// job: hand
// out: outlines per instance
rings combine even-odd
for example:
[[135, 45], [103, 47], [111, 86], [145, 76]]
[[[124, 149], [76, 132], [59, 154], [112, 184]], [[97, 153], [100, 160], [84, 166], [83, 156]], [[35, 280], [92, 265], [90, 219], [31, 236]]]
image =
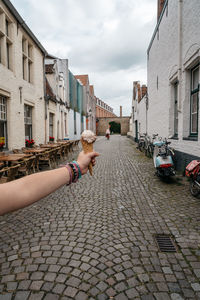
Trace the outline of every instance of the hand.
[[99, 153], [95, 152], [91, 152], [86, 154], [82, 151], [83, 152], [80, 152], [77, 159], [77, 163], [78, 163], [81, 169], [82, 173], [82, 175], [86, 174], [88, 170], [88, 167], [90, 163], [91, 162], [94, 167], [96, 163], [95, 157], [99, 156]]

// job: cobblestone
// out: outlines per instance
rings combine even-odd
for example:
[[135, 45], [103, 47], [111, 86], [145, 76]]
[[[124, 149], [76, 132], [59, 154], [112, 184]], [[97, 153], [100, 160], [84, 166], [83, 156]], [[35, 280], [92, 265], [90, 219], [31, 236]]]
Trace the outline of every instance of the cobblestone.
[[[133, 142], [125, 137], [117, 136], [111, 136], [109, 142], [102, 137], [95, 143], [95, 147], [101, 154], [97, 161], [93, 176], [87, 175], [75, 184], [69, 187], [64, 187], [33, 205], [22, 210], [0, 217], [0, 299], [55, 300], [59, 299], [91, 300], [112, 299], [116, 300], [133, 299], [149, 300], [153, 299], [164, 300], [200, 299], [200, 249], [200, 233], [199, 217], [200, 201], [190, 195], [188, 183], [185, 179], [178, 175], [169, 182], [164, 182], [155, 176], [152, 161], [139, 152]], [[161, 253], [158, 248], [153, 236], [157, 233], [166, 233], [174, 237], [179, 249], [178, 253]], [[74, 159], [77, 153], [73, 153]]]

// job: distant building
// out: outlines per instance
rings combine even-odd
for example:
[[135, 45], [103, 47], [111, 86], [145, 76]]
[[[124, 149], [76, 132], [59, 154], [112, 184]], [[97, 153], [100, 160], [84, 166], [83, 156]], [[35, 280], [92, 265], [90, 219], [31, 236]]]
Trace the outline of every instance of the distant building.
[[136, 141], [138, 140], [139, 134], [142, 134], [147, 132], [147, 120], [148, 102], [147, 89], [146, 85], [141, 85], [139, 81], [134, 81], [133, 84], [132, 108], [132, 110], [130, 122], [130, 131], [129, 135]]
[[86, 129], [86, 120], [87, 106], [86, 104], [88, 95], [86, 89], [80, 80], [76, 78], [77, 77], [73, 75], [71, 71], [69, 71], [69, 95], [70, 103], [69, 118], [68, 122], [69, 134], [69, 138], [72, 139], [80, 139], [80, 138], [82, 131]]
[[69, 132], [68, 123], [69, 99], [69, 92], [68, 63], [68, 59], [61, 59], [53, 57], [48, 55], [45, 60], [46, 85], [45, 102], [45, 112], [46, 134], [46, 141], [49, 141], [49, 137], [54, 137], [55, 141], [58, 139], [63, 139], [68, 136], [68, 130]]
[[86, 128], [95, 132], [96, 130], [96, 122], [95, 124], [96, 115], [95, 102], [93, 86], [91, 89], [90, 87], [89, 80], [89, 76], [87, 75], [75, 75], [75, 78], [80, 81], [83, 86], [83, 90], [84, 96], [86, 100]]
[[9, 0], [0, 0], [0, 87], [0, 142], [5, 142], [5, 149], [21, 148], [25, 146], [25, 139], [34, 139], [37, 144], [44, 142], [46, 133], [44, 119], [45, 114], [44, 95], [44, 87], [45, 83], [44, 76], [44, 59], [46, 51], [29, 28], [25, 23]]
[[96, 100], [96, 118], [101, 117], [116, 117], [116, 116], [113, 112], [113, 108], [112, 108], [103, 101], [96, 97], [95, 96]]

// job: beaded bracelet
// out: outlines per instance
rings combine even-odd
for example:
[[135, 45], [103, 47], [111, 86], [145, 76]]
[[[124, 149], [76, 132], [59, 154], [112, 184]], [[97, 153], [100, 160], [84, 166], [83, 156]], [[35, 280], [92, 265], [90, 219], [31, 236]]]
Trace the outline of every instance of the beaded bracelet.
[[71, 163], [75, 164], [78, 169], [78, 178], [79, 180], [82, 176], [82, 172], [80, 167], [78, 163], [76, 162], [78, 161], [74, 161]]
[[69, 163], [64, 166], [68, 169], [70, 177], [69, 183], [66, 185], [71, 185], [69, 184], [73, 183], [77, 182], [78, 179], [80, 179], [82, 174], [81, 169], [79, 165], [76, 161], [71, 162], [73, 163]]

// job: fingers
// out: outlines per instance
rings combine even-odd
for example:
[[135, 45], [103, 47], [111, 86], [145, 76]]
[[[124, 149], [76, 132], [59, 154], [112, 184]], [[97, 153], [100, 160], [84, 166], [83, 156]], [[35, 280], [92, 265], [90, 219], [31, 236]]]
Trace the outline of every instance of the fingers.
[[99, 156], [100, 154], [96, 152], [90, 152], [92, 153], [88, 153], [88, 155], [91, 159]]

